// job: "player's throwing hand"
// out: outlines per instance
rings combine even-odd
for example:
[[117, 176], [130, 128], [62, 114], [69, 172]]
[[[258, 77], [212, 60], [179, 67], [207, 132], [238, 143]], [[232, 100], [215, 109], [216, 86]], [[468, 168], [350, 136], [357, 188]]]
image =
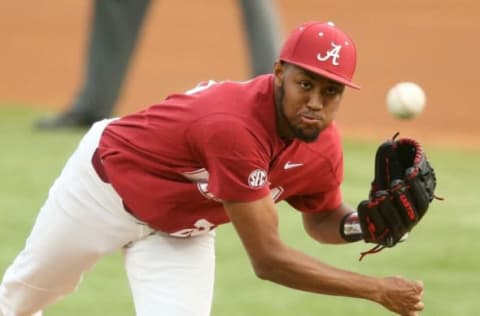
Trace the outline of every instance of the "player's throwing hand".
[[424, 289], [423, 282], [419, 281], [413, 281], [405, 279], [402, 277], [385, 277], [384, 282], [385, 288], [381, 296], [377, 302], [381, 304], [386, 308], [402, 316], [414, 316], [418, 315], [418, 312], [424, 310], [424, 304], [422, 300]]

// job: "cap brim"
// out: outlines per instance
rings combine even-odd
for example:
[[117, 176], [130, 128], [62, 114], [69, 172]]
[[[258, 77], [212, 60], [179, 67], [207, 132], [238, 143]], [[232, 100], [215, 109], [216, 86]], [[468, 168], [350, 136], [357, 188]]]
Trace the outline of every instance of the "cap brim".
[[287, 59], [280, 59], [286, 62], [297, 66], [324, 77], [345, 85], [352, 88], [357, 90], [361, 88], [360, 86], [347, 79], [332, 73], [319, 68], [313, 67], [312, 66], [297, 62], [293, 62]]

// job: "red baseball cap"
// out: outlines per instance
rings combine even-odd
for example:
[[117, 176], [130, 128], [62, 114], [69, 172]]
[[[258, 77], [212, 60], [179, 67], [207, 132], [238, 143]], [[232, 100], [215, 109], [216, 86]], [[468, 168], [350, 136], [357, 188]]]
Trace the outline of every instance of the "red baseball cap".
[[293, 64], [317, 74], [353, 88], [358, 89], [361, 87], [351, 81], [356, 67], [356, 48], [351, 38], [331, 22], [308, 22], [299, 26], [292, 32], [283, 45], [281, 50], [279, 59], [286, 62]]

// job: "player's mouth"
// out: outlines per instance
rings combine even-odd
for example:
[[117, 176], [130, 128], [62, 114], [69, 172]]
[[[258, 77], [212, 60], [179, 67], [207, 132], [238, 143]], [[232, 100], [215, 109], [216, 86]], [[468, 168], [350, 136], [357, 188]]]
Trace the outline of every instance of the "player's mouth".
[[320, 117], [315, 115], [307, 114], [302, 114], [300, 115], [302, 123], [311, 124], [317, 124], [323, 119]]

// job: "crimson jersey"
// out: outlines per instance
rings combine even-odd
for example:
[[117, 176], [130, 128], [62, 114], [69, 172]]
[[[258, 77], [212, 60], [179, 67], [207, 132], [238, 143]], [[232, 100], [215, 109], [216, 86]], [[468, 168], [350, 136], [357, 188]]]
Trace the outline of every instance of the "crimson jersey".
[[334, 123], [323, 131], [315, 142], [306, 143], [295, 140], [287, 145], [277, 134], [272, 75], [264, 75], [247, 82], [210, 82], [183, 94], [171, 95], [159, 104], [112, 122], [103, 133], [98, 150], [108, 179], [122, 198], [127, 208], [139, 219], [147, 223], [153, 228], [178, 236], [189, 236], [197, 230], [210, 229], [229, 220], [220, 200], [243, 201], [252, 201], [270, 194], [275, 201], [285, 200], [295, 208], [303, 212], [320, 212], [338, 207], [341, 202], [340, 186], [343, 173], [343, 164], [339, 133]]

